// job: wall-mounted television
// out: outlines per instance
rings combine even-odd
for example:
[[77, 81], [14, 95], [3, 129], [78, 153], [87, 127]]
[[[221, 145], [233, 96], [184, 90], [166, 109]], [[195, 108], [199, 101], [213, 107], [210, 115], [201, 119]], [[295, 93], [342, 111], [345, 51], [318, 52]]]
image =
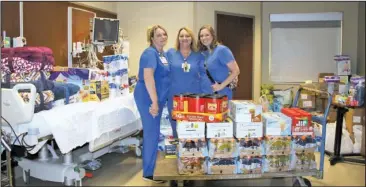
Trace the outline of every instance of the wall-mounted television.
[[95, 17], [93, 20], [93, 37], [92, 42], [93, 44], [97, 44], [110, 45], [118, 43], [119, 27], [119, 20], [117, 19]]

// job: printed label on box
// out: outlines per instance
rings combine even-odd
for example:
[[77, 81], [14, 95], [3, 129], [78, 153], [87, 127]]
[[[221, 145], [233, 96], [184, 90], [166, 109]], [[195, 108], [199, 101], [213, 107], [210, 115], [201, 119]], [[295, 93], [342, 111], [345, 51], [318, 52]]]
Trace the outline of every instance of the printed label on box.
[[308, 97], [308, 95], [306, 94], [301, 94], [301, 98], [302, 100], [306, 100]]
[[181, 138], [204, 138], [205, 136], [205, 123], [203, 122], [178, 122], [177, 125], [177, 129], [178, 137]]
[[236, 139], [237, 138], [252, 138], [263, 137], [263, 126], [262, 122], [251, 122], [247, 123], [237, 122], [235, 124], [235, 130], [234, 130]]
[[228, 122], [224, 123], [207, 123], [207, 138], [233, 138], [233, 123], [231, 122]]
[[303, 107], [312, 107], [312, 101], [303, 101]]
[[356, 123], [361, 123], [361, 117], [359, 116], [353, 116], [353, 122]]

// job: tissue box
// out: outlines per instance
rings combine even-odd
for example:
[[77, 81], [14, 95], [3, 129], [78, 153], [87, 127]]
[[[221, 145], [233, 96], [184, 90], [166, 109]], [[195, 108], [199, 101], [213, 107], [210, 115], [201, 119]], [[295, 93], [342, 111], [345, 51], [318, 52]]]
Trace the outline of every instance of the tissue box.
[[229, 116], [230, 116], [233, 121], [238, 122], [261, 122], [262, 120], [262, 111], [263, 113], [262, 105], [248, 100], [230, 100], [229, 104], [230, 110]]
[[177, 159], [178, 163], [178, 173], [182, 175], [203, 175], [207, 173], [207, 162], [205, 158], [201, 157], [181, 157]]
[[237, 138], [256, 138], [263, 137], [263, 123], [261, 122], [234, 122], [234, 136]]
[[254, 157], [241, 157], [238, 161], [238, 169], [237, 173], [240, 174], [262, 174], [263, 163], [263, 159], [261, 156], [258, 156]]
[[265, 136], [286, 136], [291, 135], [291, 125], [292, 121], [291, 118], [281, 113], [277, 112], [269, 112], [263, 114], [263, 124], [264, 132]]
[[178, 121], [177, 124], [177, 133], [179, 138], [205, 138], [205, 122], [192, 122], [182, 121]]
[[208, 160], [208, 174], [237, 174], [237, 163], [236, 158], [212, 158]]
[[238, 153], [236, 147], [237, 147], [236, 140], [232, 138], [228, 138], [224, 139], [210, 139], [210, 141], [208, 143], [209, 157], [212, 158], [224, 158], [237, 157], [238, 155]]
[[268, 136], [270, 137], [265, 137], [264, 146], [265, 151], [265, 155], [285, 155], [290, 154], [292, 146], [292, 143], [291, 136]]
[[291, 155], [271, 155], [269, 156], [267, 155], [264, 160], [264, 166], [263, 171], [266, 172], [283, 172], [290, 171], [291, 169]]
[[350, 57], [347, 55], [337, 55], [333, 57], [336, 63], [337, 67], [337, 74], [340, 75], [351, 75], [351, 64]]
[[207, 133], [206, 137], [209, 138], [233, 138], [233, 123], [228, 117], [225, 122], [217, 123], [207, 123]]
[[314, 153], [296, 153], [294, 159], [296, 160], [296, 164], [294, 168], [292, 168], [296, 171], [305, 171], [315, 169], [317, 168], [317, 164], [316, 162]]
[[239, 154], [240, 157], [251, 156], [260, 156], [264, 154], [263, 143], [263, 142], [262, 138], [243, 138], [238, 140], [237, 147]]
[[208, 151], [207, 144], [204, 137], [201, 139], [179, 139], [179, 143], [178, 147], [179, 157], [204, 157], [208, 156]]

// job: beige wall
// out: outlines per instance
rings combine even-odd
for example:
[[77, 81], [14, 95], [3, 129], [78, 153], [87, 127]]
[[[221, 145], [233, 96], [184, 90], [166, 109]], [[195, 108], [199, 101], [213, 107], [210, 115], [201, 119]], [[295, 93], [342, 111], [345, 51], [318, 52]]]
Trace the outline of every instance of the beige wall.
[[352, 72], [356, 74], [357, 61], [357, 57], [358, 49], [357, 51], [358, 29], [358, 2], [263, 2], [262, 13], [262, 79], [262, 83], [271, 83], [269, 80], [269, 28], [270, 30], [269, 15], [272, 13], [306, 13], [329, 12], [343, 12], [344, 16], [343, 21], [343, 35], [342, 48], [343, 54], [351, 55], [352, 63]]
[[365, 75], [365, 20], [366, 22], [365, 17], [365, 2], [359, 2], [359, 17], [358, 23], [359, 27], [358, 32], [358, 60], [357, 73], [361, 75]]
[[193, 29], [193, 22], [194, 6], [193, 2], [119, 2], [117, 5], [118, 19], [120, 20], [121, 26], [130, 43], [130, 58], [129, 63], [131, 75], [136, 75], [138, 70], [140, 56], [142, 52], [148, 45], [146, 35], [147, 27], [158, 23], [167, 29], [169, 39], [165, 50], [166, 50], [174, 46], [177, 33], [180, 27], [186, 26]]
[[85, 6], [89, 6], [95, 8], [107, 11], [113, 13], [117, 13], [117, 2], [71, 2], [77, 4], [81, 4]]
[[[254, 45], [253, 50], [254, 48], [253, 69], [254, 73], [253, 74], [253, 99], [259, 99], [261, 80], [261, 20], [261, 2], [224, 2], [226, 3], [218, 2], [196, 2], [195, 7], [196, 14], [195, 21], [196, 33], [200, 27], [205, 24], [211, 24], [215, 27], [215, 11], [219, 11], [221, 13], [235, 14], [240, 15], [254, 17]], [[243, 74], [246, 71], [241, 70]]]

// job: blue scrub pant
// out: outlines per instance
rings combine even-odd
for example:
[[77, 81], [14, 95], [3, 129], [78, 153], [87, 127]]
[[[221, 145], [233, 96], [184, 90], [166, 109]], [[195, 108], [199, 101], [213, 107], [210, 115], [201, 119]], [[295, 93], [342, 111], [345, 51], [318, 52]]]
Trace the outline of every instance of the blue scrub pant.
[[149, 109], [152, 103], [147, 93], [140, 90], [136, 90], [137, 86], [136, 86], [134, 94], [137, 107], [141, 117], [143, 129], [143, 146], [142, 150], [143, 168], [143, 177], [149, 177], [153, 176], [157, 157], [160, 131], [160, 122], [164, 105], [163, 103], [159, 103], [159, 114], [155, 118], [149, 113]]
[[173, 102], [173, 96], [172, 96], [168, 98], [168, 103], [167, 103], [169, 114], [169, 119], [173, 133], [173, 137], [176, 138], [178, 138], [177, 131], [176, 126], [177, 128], [177, 124], [176, 121], [172, 119]]

